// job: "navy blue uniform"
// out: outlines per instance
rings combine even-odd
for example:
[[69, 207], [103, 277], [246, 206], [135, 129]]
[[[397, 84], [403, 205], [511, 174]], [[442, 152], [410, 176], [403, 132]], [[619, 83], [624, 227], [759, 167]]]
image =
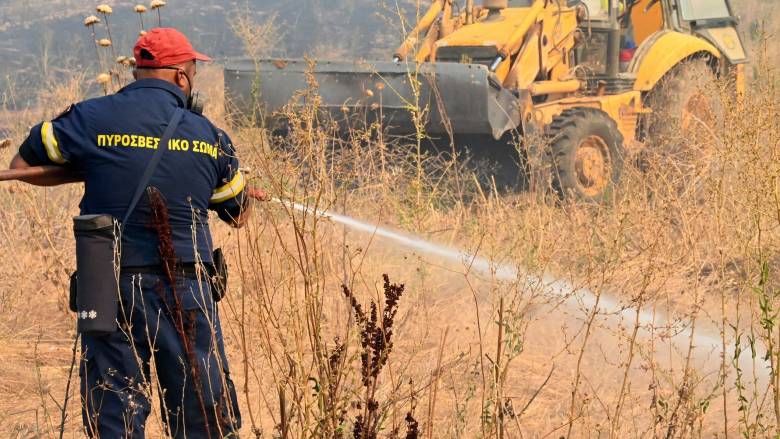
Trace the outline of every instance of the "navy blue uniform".
[[[150, 223], [150, 204], [144, 197], [129, 219], [122, 234], [120, 294], [118, 317], [120, 331], [109, 335], [83, 335], [81, 369], [84, 424], [91, 437], [143, 437], [151, 392], [159, 391], [170, 434], [177, 438], [226, 437], [241, 425], [224, 351], [218, 315], [207, 282], [182, 275], [174, 285], [152, 272], [136, 270], [160, 265], [157, 235]], [[160, 145], [160, 139], [176, 107], [185, 107], [186, 97], [176, 85], [157, 79], [145, 79], [134, 82], [114, 95], [89, 100], [76, 104], [54, 120], [36, 125], [20, 148], [20, 155], [29, 165], [58, 165], [70, 167], [85, 176], [85, 192], [80, 206], [82, 214], [109, 214], [122, 219], [149, 160], [157, 147], [167, 147], [149, 185], [158, 188], [168, 207], [175, 251], [181, 263], [211, 262], [212, 242], [208, 224], [208, 209], [214, 210], [225, 220], [239, 215], [245, 201], [245, 184], [231, 140], [203, 116], [186, 111], [168, 145]], [[150, 382], [150, 364], [155, 364], [160, 384]]]
[[[88, 100], [73, 106], [56, 119], [33, 127], [29, 136], [20, 149], [20, 155], [30, 165], [62, 165], [71, 167], [83, 173], [85, 180], [85, 193], [81, 203], [81, 214], [110, 214], [120, 219], [124, 216], [140, 177], [143, 173], [175, 108], [184, 105], [186, 98], [180, 89], [171, 83], [156, 79], [143, 79], [129, 85], [115, 95]], [[216, 210], [222, 217], [238, 214], [244, 198], [244, 177], [238, 170], [238, 163], [231, 140], [204, 117], [192, 112], [186, 112], [165, 152], [150, 184], [160, 190], [167, 201], [176, 252], [184, 263], [196, 262], [195, 249], [204, 262], [211, 262], [212, 245], [208, 225], [208, 209]], [[149, 205], [143, 198], [126, 225], [122, 245], [122, 266], [146, 266], [160, 263], [155, 232], [148, 227]], [[197, 232], [193, 238], [193, 225]]]

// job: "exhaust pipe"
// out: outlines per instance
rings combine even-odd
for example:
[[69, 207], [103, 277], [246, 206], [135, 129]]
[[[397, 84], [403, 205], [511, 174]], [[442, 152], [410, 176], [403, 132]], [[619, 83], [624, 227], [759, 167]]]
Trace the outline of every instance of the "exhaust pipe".
[[608, 77], [613, 78], [617, 77], [619, 73], [620, 37], [621, 28], [618, 20], [619, 14], [619, 0], [609, 0], [609, 17], [610, 29], [608, 33], [607, 50], [607, 64], [606, 73]]

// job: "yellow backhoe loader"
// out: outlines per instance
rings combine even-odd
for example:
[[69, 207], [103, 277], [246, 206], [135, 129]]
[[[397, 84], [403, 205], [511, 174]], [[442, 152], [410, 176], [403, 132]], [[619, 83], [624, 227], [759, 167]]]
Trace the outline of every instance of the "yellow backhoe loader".
[[[536, 135], [546, 139], [544, 155], [553, 169], [551, 186], [560, 195], [589, 200], [601, 200], [618, 181], [627, 151], [641, 147], [646, 131], [654, 131], [651, 114], [685, 121], [685, 112], [704, 105], [690, 81], [695, 74], [699, 81], [712, 81], [719, 75], [733, 75], [737, 89], [741, 86], [746, 53], [736, 28], [737, 21], [727, 0], [485, 0], [478, 6], [473, 1], [435, 0], [388, 62], [356, 62], [285, 60], [244, 60], [225, 67], [226, 95], [241, 112], [265, 115], [261, 120], [266, 126], [284, 132], [286, 120], [282, 109], [303, 105], [300, 92], [318, 83], [319, 110], [343, 124], [362, 122], [379, 123], [390, 133], [406, 135], [420, 130], [419, 115], [425, 114], [425, 135], [456, 140], [482, 134], [497, 140], [513, 136], [521, 140]], [[496, 142], [479, 147], [499, 148], [502, 143]]]

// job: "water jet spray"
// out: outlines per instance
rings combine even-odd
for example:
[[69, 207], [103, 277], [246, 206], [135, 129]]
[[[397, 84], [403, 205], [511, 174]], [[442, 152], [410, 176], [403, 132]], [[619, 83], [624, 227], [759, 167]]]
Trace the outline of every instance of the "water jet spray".
[[[355, 219], [348, 216], [273, 197], [270, 201], [302, 213], [326, 218], [355, 231], [369, 234], [387, 239], [407, 248], [452, 262], [467, 264], [470, 270], [499, 281], [512, 282], [522, 281], [527, 285], [531, 285], [542, 289], [547, 296], [572, 309], [580, 307], [592, 308], [598, 304], [599, 310], [598, 314], [604, 317], [607, 324], [619, 330], [623, 324], [636, 325], [637, 314], [635, 308], [621, 304], [617, 296], [606, 292], [596, 293], [586, 288], [576, 286], [570, 281], [548, 274], [538, 276], [524, 270], [508, 265], [495, 265], [485, 258], [456, 249], [432, 243], [420, 237], [396, 232], [380, 226]], [[716, 327], [700, 329], [695, 333], [690, 326], [677, 326], [668, 316], [661, 313], [643, 310], [638, 313], [638, 321], [641, 337], [647, 339], [658, 335], [658, 328], [663, 328], [666, 332], [665, 336], [676, 348], [686, 351], [690, 345], [694, 351], [694, 356], [698, 361], [697, 368], [701, 370], [706, 369], [707, 361], [713, 354], [717, 356], [725, 355], [735, 360], [736, 347], [733, 341], [723, 353], [723, 343]], [[756, 346], [755, 363], [758, 369], [754, 372], [762, 386], [769, 382], [768, 366], [760, 367], [766, 351], [762, 346]], [[742, 349], [738, 359], [742, 368], [747, 370], [753, 367], [754, 361], [751, 349]]]

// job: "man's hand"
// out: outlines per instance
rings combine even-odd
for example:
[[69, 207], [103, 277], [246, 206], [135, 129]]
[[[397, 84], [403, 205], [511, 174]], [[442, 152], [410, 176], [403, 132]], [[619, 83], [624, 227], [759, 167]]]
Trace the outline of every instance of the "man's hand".
[[251, 198], [260, 201], [270, 201], [270, 197], [269, 196], [266, 192], [261, 189], [255, 188], [247, 188], [247, 195]]

